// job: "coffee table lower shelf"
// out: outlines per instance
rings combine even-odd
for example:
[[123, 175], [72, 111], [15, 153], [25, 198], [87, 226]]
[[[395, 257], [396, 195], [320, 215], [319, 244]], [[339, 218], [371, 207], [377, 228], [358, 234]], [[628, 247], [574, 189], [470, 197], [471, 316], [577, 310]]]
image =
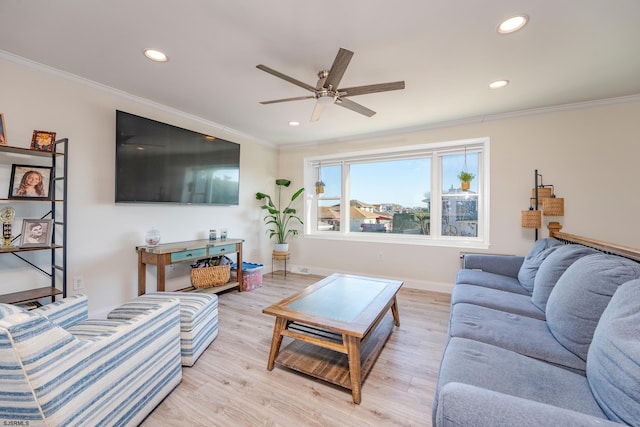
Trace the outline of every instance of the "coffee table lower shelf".
[[[308, 375], [347, 389], [352, 389], [347, 355], [331, 350], [300, 341], [294, 340], [280, 351], [275, 363], [282, 366]], [[375, 330], [366, 337], [361, 346], [361, 383], [365, 380], [394, 328], [393, 317], [389, 313], [383, 319]]]

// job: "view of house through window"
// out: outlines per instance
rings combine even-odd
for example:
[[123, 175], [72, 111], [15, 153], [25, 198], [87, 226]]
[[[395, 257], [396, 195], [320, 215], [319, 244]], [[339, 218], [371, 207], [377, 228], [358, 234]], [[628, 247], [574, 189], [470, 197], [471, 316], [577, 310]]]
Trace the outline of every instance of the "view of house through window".
[[[465, 155], [446, 155], [441, 157], [442, 163], [442, 224], [441, 235], [446, 236], [478, 237], [478, 187], [477, 183], [478, 169], [478, 153], [469, 153]], [[475, 177], [469, 183], [469, 189], [465, 190], [462, 187], [462, 182], [458, 177], [462, 171], [467, 172]]]
[[[477, 240], [483, 233], [483, 226], [480, 221], [485, 217], [482, 206], [482, 195], [487, 168], [483, 161], [488, 143], [485, 139], [466, 144], [454, 143], [446, 145], [411, 147], [404, 150], [367, 152], [347, 155], [339, 158], [306, 159], [306, 180], [316, 182], [314, 195], [305, 232], [312, 235], [333, 235], [361, 237], [366, 234], [387, 235], [391, 238], [407, 238]], [[468, 180], [468, 187], [463, 183], [462, 178]], [[322, 190], [317, 189], [319, 183], [323, 183]]]

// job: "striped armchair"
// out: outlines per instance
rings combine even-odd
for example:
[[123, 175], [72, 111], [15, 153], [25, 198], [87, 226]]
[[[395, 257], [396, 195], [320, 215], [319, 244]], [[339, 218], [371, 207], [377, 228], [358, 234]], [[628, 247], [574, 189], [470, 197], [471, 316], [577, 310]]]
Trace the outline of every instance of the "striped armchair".
[[159, 301], [145, 301], [145, 308], [129, 319], [87, 319], [87, 296], [76, 295], [31, 311], [26, 311], [16, 306], [0, 304], [0, 425], [93, 426], [119, 426], [138, 425], [181, 380], [180, 323], [180, 308], [178, 299]]

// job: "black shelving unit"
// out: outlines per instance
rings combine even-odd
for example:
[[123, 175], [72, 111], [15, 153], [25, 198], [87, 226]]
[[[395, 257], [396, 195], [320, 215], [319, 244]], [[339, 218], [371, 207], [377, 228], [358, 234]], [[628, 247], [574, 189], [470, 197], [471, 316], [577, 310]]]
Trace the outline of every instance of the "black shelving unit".
[[[50, 280], [50, 286], [43, 287], [5, 294], [0, 294], [0, 303], [8, 303], [12, 304], [30, 302], [38, 303], [41, 299], [49, 298], [54, 302], [57, 295], [67, 296], [67, 206], [68, 139], [66, 138], [55, 141], [53, 152], [42, 151], [16, 147], [0, 145], [0, 155], [5, 160], [11, 160], [11, 154], [18, 154], [21, 162], [29, 159], [44, 157], [50, 160], [49, 164], [52, 168], [50, 198], [45, 200], [36, 199], [36, 200], [8, 198], [0, 198], [0, 206], [5, 205], [23, 203], [41, 203], [50, 208], [47, 212], [45, 208], [41, 219], [51, 219], [53, 226], [51, 245], [44, 247], [16, 247], [6, 248], [0, 247], [0, 255], [11, 254], [30, 266], [48, 276]], [[29, 251], [50, 251], [50, 263], [46, 265], [39, 265], [24, 256]]]

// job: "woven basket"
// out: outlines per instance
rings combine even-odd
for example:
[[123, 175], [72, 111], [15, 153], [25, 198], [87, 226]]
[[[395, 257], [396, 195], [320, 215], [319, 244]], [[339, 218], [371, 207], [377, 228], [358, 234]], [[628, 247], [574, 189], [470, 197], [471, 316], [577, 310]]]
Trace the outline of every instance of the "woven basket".
[[526, 210], [521, 212], [521, 227], [528, 228], [541, 228], [542, 219], [542, 215], [541, 211], [535, 210]]
[[[539, 187], [538, 190], [538, 198], [541, 199], [548, 198], [552, 197], [552, 188], [550, 187]], [[533, 188], [532, 191], [532, 198], [535, 198], [535, 188]]]
[[197, 289], [224, 285], [230, 280], [230, 266], [229, 264], [221, 266], [215, 266], [199, 268], [192, 268], [190, 275], [192, 285]]
[[542, 208], [544, 216], [564, 216], [564, 198], [546, 198], [542, 200]]

